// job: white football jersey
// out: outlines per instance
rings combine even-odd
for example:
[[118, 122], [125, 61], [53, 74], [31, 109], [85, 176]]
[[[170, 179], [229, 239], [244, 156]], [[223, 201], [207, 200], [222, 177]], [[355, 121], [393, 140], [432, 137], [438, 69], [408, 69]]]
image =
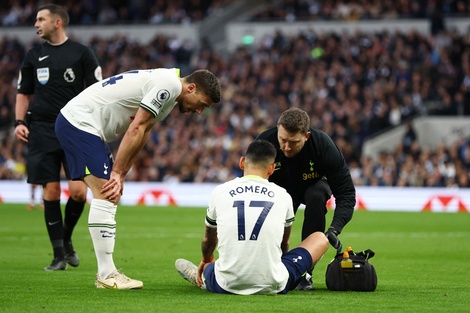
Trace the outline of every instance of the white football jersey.
[[175, 100], [182, 90], [179, 68], [166, 69], [135, 70], [119, 74], [91, 85], [70, 101], [60, 111], [68, 121], [77, 128], [101, 137], [104, 142], [108, 143], [117, 139], [119, 135], [127, 130], [137, 111], [141, 107], [153, 113], [156, 121], [161, 121], [166, 118], [176, 104]]
[[292, 199], [285, 189], [258, 176], [250, 175], [241, 178], [237, 178], [216, 187], [212, 193], [207, 211], [206, 222], [207, 227], [217, 227], [219, 257], [215, 263], [215, 274], [218, 284], [225, 290], [237, 294], [271, 294], [281, 292], [285, 287], [289, 277], [288, 271], [281, 261], [282, 252], [281, 245], [285, 227], [291, 226], [294, 219]]

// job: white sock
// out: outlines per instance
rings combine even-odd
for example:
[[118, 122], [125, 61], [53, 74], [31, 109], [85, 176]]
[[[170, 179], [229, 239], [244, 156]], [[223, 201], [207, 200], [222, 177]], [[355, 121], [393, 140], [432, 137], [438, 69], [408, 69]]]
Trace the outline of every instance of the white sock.
[[98, 266], [98, 274], [100, 278], [105, 279], [108, 275], [117, 270], [113, 260], [113, 254], [115, 243], [115, 237], [116, 227], [115, 216], [118, 206], [106, 200], [94, 199], [91, 202], [88, 220], [88, 226], [92, 239]]

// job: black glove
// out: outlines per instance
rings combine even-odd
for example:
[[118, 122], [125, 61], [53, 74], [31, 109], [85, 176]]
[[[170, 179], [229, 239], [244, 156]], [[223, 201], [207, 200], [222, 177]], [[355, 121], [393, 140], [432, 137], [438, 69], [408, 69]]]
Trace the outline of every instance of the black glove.
[[339, 252], [341, 252], [342, 248], [342, 246], [341, 242], [338, 238], [339, 233], [334, 227], [330, 227], [326, 232], [325, 234], [329, 241], [332, 246]]

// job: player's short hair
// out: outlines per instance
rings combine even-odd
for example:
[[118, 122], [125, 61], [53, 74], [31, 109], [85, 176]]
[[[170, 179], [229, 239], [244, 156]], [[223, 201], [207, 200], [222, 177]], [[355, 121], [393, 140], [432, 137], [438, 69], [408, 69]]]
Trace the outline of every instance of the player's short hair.
[[221, 99], [221, 89], [219, 81], [214, 74], [207, 70], [197, 70], [185, 77], [186, 82], [196, 84], [198, 90], [209, 96], [213, 103], [219, 103]]
[[53, 15], [60, 16], [58, 17], [62, 20], [62, 24], [65, 29], [68, 26], [69, 22], [69, 16], [66, 10], [62, 7], [58, 5], [51, 3], [41, 6], [38, 10], [38, 12], [44, 10], [49, 10], [52, 16]]
[[277, 152], [275, 147], [269, 142], [265, 140], [259, 139], [252, 142], [248, 147], [245, 156], [245, 160], [250, 163], [254, 165], [259, 165], [263, 167], [267, 167], [274, 163]]
[[277, 126], [282, 125], [285, 130], [291, 133], [296, 133], [300, 132], [303, 134], [307, 134], [309, 130], [310, 124], [310, 119], [308, 114], [303, 110], [293, 107], [295, 108], [290, 108], [283, 112], [278, 120]]

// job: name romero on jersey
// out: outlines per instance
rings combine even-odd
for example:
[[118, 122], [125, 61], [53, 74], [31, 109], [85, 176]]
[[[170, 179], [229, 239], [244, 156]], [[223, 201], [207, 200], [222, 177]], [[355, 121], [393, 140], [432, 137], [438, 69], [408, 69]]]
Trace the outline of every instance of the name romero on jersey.
[[273, 198], [275, 195], [275, 193], [267, 188], [266, 187], [262, 187], [258, 185], [252, 186], [254, 185], [249, 185], [245, 186], [241, 186], [236, 188], [229, 191], [229, 194], [233, 197], [240, 194], [246, 193], [250, 193], [266, 195], [269, 197]]

